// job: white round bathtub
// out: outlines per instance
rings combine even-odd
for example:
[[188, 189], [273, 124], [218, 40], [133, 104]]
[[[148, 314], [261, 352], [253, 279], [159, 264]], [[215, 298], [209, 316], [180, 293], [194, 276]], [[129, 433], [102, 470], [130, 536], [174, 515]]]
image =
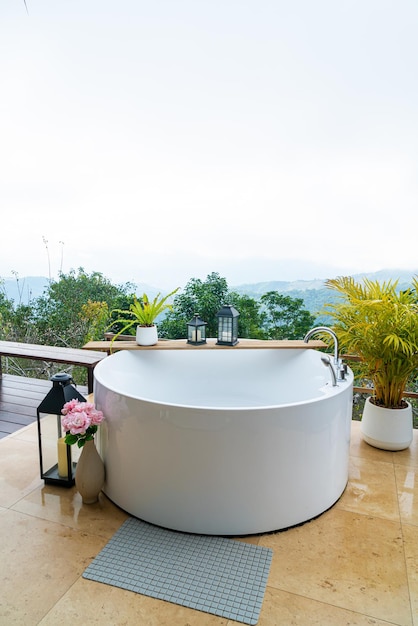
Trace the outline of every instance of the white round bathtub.
[[170, 529], [196, 533], [237, 536], [283, 529], [313, 518], [333, 505], [344, 491], [347, 482], [352, 400], [353, 375], [349, 370], [346, 380], [333, 387], [329, 369], [321, 361], [322, 353], [311, 349], [198, 349], [120, 351], [98, 363], [94, 371], [94, 390], [96, 406], [105, 413], [98, 445], [106, 466], [105, 494], [116, 504], [133, 516]]

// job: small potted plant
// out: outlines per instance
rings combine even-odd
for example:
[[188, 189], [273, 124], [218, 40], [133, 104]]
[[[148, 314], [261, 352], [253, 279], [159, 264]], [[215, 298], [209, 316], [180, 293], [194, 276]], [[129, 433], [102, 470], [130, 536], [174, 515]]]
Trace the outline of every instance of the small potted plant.
[[180, 288], [177, 288], [163, 297], [159, 292], [152, 301], [149, 299], [146, 293], [143, 294], [140, 300], [135, 295], [133, 301], [128, 310], [116, 309], [112, 312], [122, 316], [113, 321], [111, 327], [115, 324], [121, 324], [122, 328], [113, 336], [112, 343], [121, 335], [136, 325], [136, 338], [137, 344], [147, 346], [156, 344], [158, 340], [158, 336], [157, 327], [155, 322], [157, 317], [164, 311], [173, 307], [168, 301]]
[[412, 289], [401, 291], [397, 289], [398, 281], [379, 282], [365, 279], [362, 283], [357, 282], [351, 277], [340, 277], [326, 281], [326, 286], [336, 292], [339, 297], [335, 302], [327, 304], [325, 313], [333, 317], [333, 328], [338, 338], [342, 352], [360, 356], [359, 375], [372, 383], [373, 395], [366, 400], [361, 427], [363, 438], [370, 444], [376, 447], [389, 450], [399, 450], [407, 448], [411, 443], [413, 435], [412, 410], [411, 405], [403, 398], [409, 378], [418, 366], [418, 277], [412, 280]]

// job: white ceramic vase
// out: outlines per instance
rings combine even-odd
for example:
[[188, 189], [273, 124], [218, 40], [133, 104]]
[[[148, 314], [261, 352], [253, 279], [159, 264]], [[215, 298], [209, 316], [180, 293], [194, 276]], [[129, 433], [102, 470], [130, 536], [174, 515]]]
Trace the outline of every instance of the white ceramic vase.
[[153, 345], [157, 344], [158, 340], [158, 333], [156, 325], [150, 326], [139, 326], [138, 324], [136, 331], [136, 341], [138, 345], [147, 346]]
[[86, 441], [76, 466], [75, 481], [76, 487], [82, 497], [83, 504], [91, 504], [97, 502], [99, 494], [103, 486], [105, 478], [105, 471], [104, 464], [95, 446], [94, 440]]
[[396, 451], [405, 449], [409, 447], [413, 438], [413, 427], [412, 408], [409, 402], [407, 407], [399, 409], [390, 409], [377, 406], [372, 403], [369, 396], [365, 403], [361, 424], [361, 431], [363, 438], [366, 442], [374, 447], [385, 450]]

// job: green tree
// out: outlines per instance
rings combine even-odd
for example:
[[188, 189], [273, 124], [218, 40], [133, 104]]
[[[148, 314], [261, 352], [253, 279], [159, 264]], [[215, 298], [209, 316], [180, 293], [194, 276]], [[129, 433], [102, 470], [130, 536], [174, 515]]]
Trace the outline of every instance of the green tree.
[[[10, 335], [13, 325], [13, 314], [14, 316], [13, 302], [6, 297], [5, 294], [0, 291], [0, 339], [4, 340], [6, 339], [10, 339]], [[0, 288], [1, 286], [1, 280], [0, 282]]]
[[[73, 269], [68, 275], [61, 274], [58, 281], [51, 281], [42, 296], [25, 305], [20, 303], [16, 306], [0, 293], [0, 338], [14, 341], [79, 348], [89, 339], [102, 339], [104, 331], [109, 321], [109, 309], [121, 306], [127, 298], [126, 292], [133, 287], [128, 283], [123, 286], [114, 286], [99, 273], [94, 272], [89, 276], [81, 267], [76, 273]], [[43, 378], [55, 372], [56, 367], [42, 362], [19, 359], [9, 359], [9, 371], [20, 375]], [[74, 367], [71, 372], [75, 382], [85, 384], [85, 369]]]
[[265, 338], [278, 340], [287, 339], [302, 339], [308, 330], [314, 325], [315, 317], [303, 308], [304, 304], [303, 300], [299, 298], [293, 298], [280, 294], [276, 291], [269, 291], [261, 296], [262, 314], [263, 319], [262, 323], [262, 327], [265, 333]]
[[13, 310], [10, 317], [10, 323], [8, 331], [7, 339], [11, 341], [19, 341], [29, 343], [41, 343], [37, 329], [34, 309], [31, 304], [18, 304]]
[[235, 292], [230, 292], [228, 296], [228, 303], [235, 307], [239, 313], [238, 324], [238, 336], [244, 338], [263, 339], [265, 338], [265, 334], [262, 328], [262, 316], [260, 312], [260, 303], [252, 297], [246, 295], [242, 295]]
[[187, 322], [191, 320], [195, 313], [199, 314], [202, 319], [207, 322], [207, 337], [215, 337], [217, 334], [217, 327], [216, 314], [227, 299], [228, 287], [226, 279], [221, 277], [218, 273], [214, 272], [207, 276], [205, 281], [194, 278], [190, 279], [183, 292], [175, 296], [173, 303], [173, 309], [168, 312], [166, 316], [158, 325], [160, 337], [174, 339], [187, 338]]
[[159, 336], [171, 339], [187, 338], [187, 324], [196, 313], [207, 323], [206, 332], [207, 337], [217, 337], [217, 313], [224, 304], [229, 304], [235, 307], [240, 315], [238, 319], [238, 333], [240, 337], [263, 338], [263, 332], [261, 328], [261, 318], [259, 312], [259, 303], [254, 299], [248, 296], [229, 291], [227, 281], [214, 271], [206, 277], [205, 281], [193, 278], [188, 282], [183, 292], [174, 298], [173, 308], [159, 325]]
[[115, 308], [119, 308], [126, 298], [127, 291], [134, 287], [129, 283], [118, 286], [114, 285], [100, 273], [94, 272], [89, 276], [82, 267], [76, 273], [73, 269], [67, 274], [61, 274], [58, 281], [50, 283], [44, 295], [34, 301], [34, 315], [37, 334], [41, 343], [60, 346], [81, 347], [88, 339], [101, 339], [108, 320], [107, 312]]

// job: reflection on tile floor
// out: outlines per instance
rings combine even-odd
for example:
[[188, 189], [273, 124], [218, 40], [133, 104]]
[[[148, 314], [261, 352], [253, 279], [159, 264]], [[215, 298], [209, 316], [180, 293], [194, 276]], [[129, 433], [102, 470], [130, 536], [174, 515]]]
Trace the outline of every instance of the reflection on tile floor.
[[[349, 484], [336, 505], [313, 521], [287, 531], [247, 538], [253, 543], [273, 548], [274, 556], [258, 626], [294, 625], [299, 626], [386, 625], [418, 626], [418, 431], [414, 431], [414, 442], [406, 452], [386, 452], [374, 449], [361, 440], [358, 422], [353, 422]], [[78, 623], [109, 625], [136, 624], [150, 626], [234, 626], [235, 622], [83, 579], [81, 574], [127, 517], [102, 494], [96, 505], [83, 505], [76, 490], [46, 486], [39, 476], [37, 441], [33, 425], [0, 441], [0, 625], [54, 626]]]

